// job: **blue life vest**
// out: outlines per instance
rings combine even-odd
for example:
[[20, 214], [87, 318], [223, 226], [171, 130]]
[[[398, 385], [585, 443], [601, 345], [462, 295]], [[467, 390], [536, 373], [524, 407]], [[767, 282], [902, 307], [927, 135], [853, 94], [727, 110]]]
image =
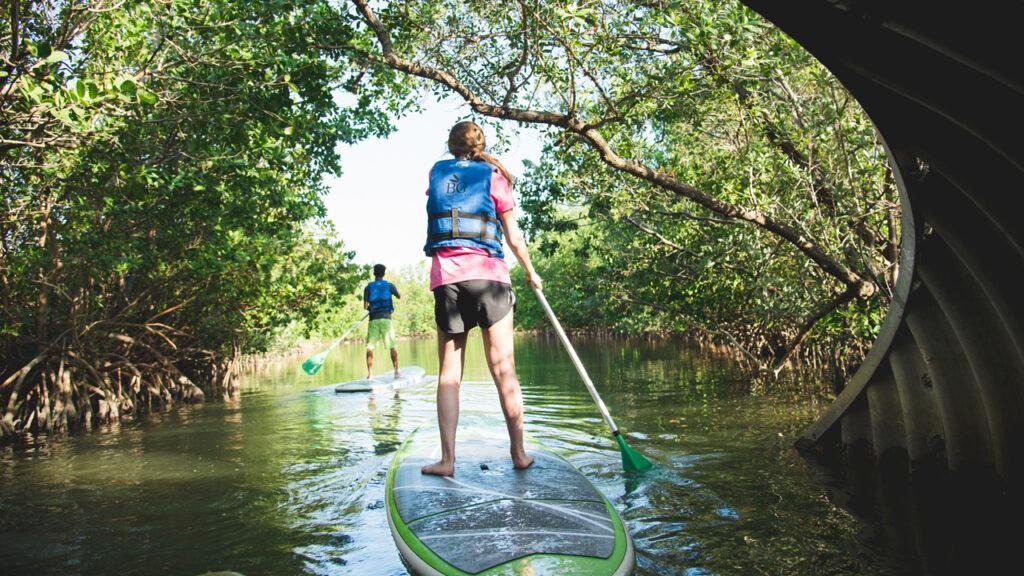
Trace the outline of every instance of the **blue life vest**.
[[389, 313], [393, 311], [393, 303], [392, 299], [391, 286], [388, 281], [382, 279], [376, 280], [368, 284], [368, 292], [369, 312], [372, 314], [384, 312]]
[[432, 256], [438, 247], [472, 247], [487, 249], [493, 257], [503, 258], [502, 240], [503, 232], [490, 191], [491, 176], [494, 168], [491, 164], [480, 161], [452, 159], [437, 162], [431, 172], [427, 205], [428, 221], [427, 239], [424, 248], [425, 255]]

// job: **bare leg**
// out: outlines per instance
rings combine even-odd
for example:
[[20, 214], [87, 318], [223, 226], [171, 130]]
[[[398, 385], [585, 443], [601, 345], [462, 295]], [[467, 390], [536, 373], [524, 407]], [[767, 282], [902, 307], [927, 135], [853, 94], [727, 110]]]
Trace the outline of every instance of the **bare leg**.
[[398, 357], [398, 353], [396, 348], [391, 348], [391, 357], [394, 369], [394, 376], [396, 379], [400, 377]]
[[373, 350], [367, 349], [366, 353], [367, 375], [367, 379], [372, 378], [373, 372], [372, 373], [373, 365]]
[[512, 461], [516, 468], [528, 468], [535, 460], [526, 454], [523, 437], [523, 402], [519, 383], [515, 368], [513, 340], [513, 315], [511, 311], [507, 316], [482, 332], [486, 359], [493, 379], [497, 388], [510, 439]]
[[441, 440], [442, 456], [440, 461], [422, 468], [421, 473], [449, 476], [454, 474], [455, 450], [455, 438], [459, 412], [459, 394], [464, 362], [464, 350], [467, 337], [466, 333], [451, 335], [438, 329], [438, 347], [440, 371], [437, 387], [437, 411]]

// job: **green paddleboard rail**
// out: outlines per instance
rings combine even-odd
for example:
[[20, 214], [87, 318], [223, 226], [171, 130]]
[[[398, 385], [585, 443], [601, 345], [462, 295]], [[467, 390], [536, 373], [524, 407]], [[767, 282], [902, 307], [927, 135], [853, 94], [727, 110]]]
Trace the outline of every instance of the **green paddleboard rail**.
[[[614, 534], [614, 542], [610, 556], [606, 558], [566, 554], [538, 553], [527, 554], [475, 573], [462, 570], [451, 564], [441, 557], [419, 538], [401, 517], [395, 495], [395, 483], [399, 468], [408, 455], [418, 430], [415, 430], [403, 443], [393, 458], [386, 479], [386, 511], [398, 548], [405, 548], [403, 556], [415, 555], [416, 559], [405, 557], [405, 561], [415, 573], [440, 574], [448, 576], [508, 576], [528, 574], [570, 574], [584, 576], [608, 576], [631, 573], [633, 565], [633, 548], [627, 532], [617, 512], [607, 498], [597, 490], [610, 518]], [[563, 457], [538, 445], [546, 453], [553, 456], [575, 470]], [[460, 429], [460, 440], [466, 433]], [[478, 503], [466, 507], [470, 508], [482, 504]], [[579, 475], [591, 486], [588, 480]]]

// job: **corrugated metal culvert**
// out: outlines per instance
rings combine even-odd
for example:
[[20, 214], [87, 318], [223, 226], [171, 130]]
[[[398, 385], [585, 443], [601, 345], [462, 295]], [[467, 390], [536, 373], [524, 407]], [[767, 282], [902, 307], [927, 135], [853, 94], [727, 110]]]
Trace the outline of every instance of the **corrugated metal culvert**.
[[[964, 2], [804, 0], [742, 0], [803, 45], [843, 82], [871, 117], [887, 145], [903, 201], [904, 226], [900, 280], [893, 305], [874, 347], [831, 407], [806, 433], [800, 444], [824, 457], [840, 455], [855, 483], [902, 511], [888, 514], [914, 516], [911, 547], [928, 548], [970, 542], [998, 555], [1006, 544], [984, 529], [1000, 519], [1018, 520], [1024, 457], [1024, 231], [1018, 202], [1024, 187], [1024, 67], [1020, 43], [1024, 6], [1018, 2]], [[954, 521], [962, 530], [950, 537], [950, 522], [928, 526], [929, 519]], [[972, 562], [950, 551], [945, 559], [962, 566]], [[926, 569], [942, 571], [940, 555]]]

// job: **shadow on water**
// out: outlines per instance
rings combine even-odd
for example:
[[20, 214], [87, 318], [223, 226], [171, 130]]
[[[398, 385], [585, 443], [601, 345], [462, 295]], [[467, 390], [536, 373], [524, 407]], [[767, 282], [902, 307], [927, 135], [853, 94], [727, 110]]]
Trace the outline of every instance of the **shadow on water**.
[[[4, 574], [197, 574], [218, 569], [250, 574], [405, 574], [384, 516], [384, 479], [391, 456], [411, 430], [435, 420], [432, 383], [394, 393], [334, 394], [332, 384], [365, 376], [362, 347], [348, 344], [336, 349], [315, 379], [300, 373], [298, 359], [260, 366], [245, 378], [240, 402], [186, 408], [92, 434], [0, 450], [0, 565]], [[518, 339], [517, 362], [527, 407], [527, 432], [570, 460], [616, 505], [635, 537], [639, 574], [884, 574], [910, 571], [902, 558], [878, 542], [879, 527], [856, 517], [826, 498], [831, 475], [796, 455], [791, 440], [824, 406], [803, 394], [756, 398], [734, 364], [672, 342], [595, 339], [582, 341], [578, 351], [631, 445], [657, 463], [655, 471], [626, 475], [604, 424], [555, 339], [527, 335]], [[462, 399], [463, 418], [503, 425], [478, 338], [470, 342]], [[435, 343], [430, 340], [400, 342], [401, 361], [437, 373]]]

